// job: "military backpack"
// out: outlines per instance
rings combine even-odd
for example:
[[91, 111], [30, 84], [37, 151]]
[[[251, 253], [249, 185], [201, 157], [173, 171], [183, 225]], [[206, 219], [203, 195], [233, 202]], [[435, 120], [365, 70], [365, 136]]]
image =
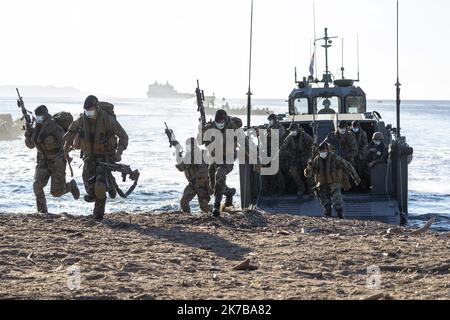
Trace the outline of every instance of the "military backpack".
[[59, 112], [54, 115], [53, 114], [53, 118], [58, 125], [63, 128], [64, 132], [68, 133], [67, 132], [74, 119], [71, 113], [63, 111], [61, 112]]

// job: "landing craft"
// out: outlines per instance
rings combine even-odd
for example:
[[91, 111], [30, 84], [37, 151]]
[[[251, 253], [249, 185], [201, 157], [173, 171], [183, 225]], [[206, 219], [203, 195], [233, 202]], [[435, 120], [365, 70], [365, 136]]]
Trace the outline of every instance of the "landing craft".
[[[331, 37], [327, 36], [329, 31], [325, 28], [325, 36], [319, 40], [324, 41], [326, 70], [321, 81], [314, 77], [313, 73], [301, 81], [296, 81], [297, 85], [290, 94], [288, 100], [288, 112], [282, 123], [286, 129], [293, 123], [297, 123], [305, 131], [315, 138], [318, 143], [322, 142], [330, 132], [336, 131], [338, 121], [344, 120], [350, 123], [355, 120], [359, 121], [362, 129], [366, 132], [370, 144], [374, 132], [383, 132], [385, 142], [389, 147], [389, 159], [387, 164], [379, 164], [370, 170], [370, 178], [367, 182], [370, 187], [364, 192], [347, 192], [343, 194], [346, 218], [355, 219], [375, 220], [387, 223], [396, 224], [405, 223], [408, 212], [408, 165], [412, 159], [413, 150], [406, 142], [406, 138], [400, 135], [399, 122], [400, 113], [399, 84], [397, 80], [397, 128], [385, 124], [379, 112], [367, 110], [367, 101], [365, 92], [354, 84], [357, 80], [344, 79], [344, 68], [342, 67], [342, 79], [333, 80], [333, 76], [328, 69], [328, 50], [332, 45]], [[323, 216], [323, 209], [317, 199], [306, 200], [297, 196], [295, 182], [286, 180], [286, 193], [280, 196], [261, 195], [262, 184], [264, 180], [252, 165], [250, 170], [245, 170], [245, 165], [240, 165], [241, 196], [241, 208], [248, 208], [253, 205], [260, 210], [270, 213], [279, 213], [310, 216]], [[332, 114], [323, 114], [319, 112], [325, 100], [331, 102]]]

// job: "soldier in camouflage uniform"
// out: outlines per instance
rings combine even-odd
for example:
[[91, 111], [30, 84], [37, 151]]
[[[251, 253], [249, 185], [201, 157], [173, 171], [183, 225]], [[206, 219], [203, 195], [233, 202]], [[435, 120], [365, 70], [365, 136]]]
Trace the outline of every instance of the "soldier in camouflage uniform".
[[107, 173], [97, 165], [98, 161], [113, 163], [120, 162], [123, 151], [127, 149], [128, 143], [128, 136], [114, 115], [101, 108], [98, 99], [94, 96], [88, 96], [85, 101], [84, 106], [85, 111], [80, 117], [71, 124], [65, 138], [66, 143], [64, 148], [67, 153], [73, 145], [75, 149], [80, 149], [84, 163], [83, 170], [83, 177], [86, 193], [84, 199], [88, 202], [95, 202], [93, 213], [95, 219], [102, 220], [105, 212], [106, 196], [106, 192], [105, 177]]
[[308, 189], [303, 179], [303, 172], [306, 166], [307, 162], [311, 157], [312, 153], [313, 138], [295, 123], [292, 123], [289, 129], [290, 133], [288, 137], [285, 139], [280, 148], [280, 155], [289, 157], [289, 173], [297, 185], [298, 196], [303, 196], [303, 194], [307, 193]]
[[[355, 159], [358, 155], [358, 146], [357, 141], [353, 133], [347, 129], [347, 122], [341, 120], [338, 124], [338, 130], [329, 134], [326, 139], [325, 142], [329, 143], [336, 153], [347, 161], [353, 166], [355, 165]], [[342, 177], [342, 186], [345, 191], [351, 190], [351, 185], [349, 180], [348, 175], [344, 174]]]
[[[236, 117], [232, 117], [227, 115], [226, 111], [222, 110], [218, 110], [216, 113], [214, 122], [210, 122], [203, 128], [200, 131], [196, 141], [200, 141], [207, 146], [213, 141], [204, 141], [203, 136], [208, 130], [214, 129], [218, 130], [222, 133], [223, 141], [223, 159], [222, 163], [218, 163], [214, 162], [209, 165], [209, 181], [215, 197], [213, 213], [214, 216], [220, 216], [221, 204], [224, 194], [226, 197], [224, 207], [231, 207], [233, 204], [233, 197], [236, 192], [236, 189], [230, 188], [226, 185], [226, 178], [228, 174], [232, 172], [234, 165], [226, 163], [226, 158], [227, 150], [226, 131], [227, 129], [236, 130], [242, 130], [242, 120]], [[235, 136], [233, 152], [234, 160], [237, 158], [237, 140]], [[215, 155], [211, 153], [210, 158], [212, 159]]]
[[343, 202], [341, 192], [341, 183], [343, 174], [349, 174], [354, 180], [356, 185], [359, 185], [360, 179], [357, 173], [351, 164], [339, 156], [332, 152], [330, 150], [328, 143], [324, 142], [319, 147], [319, 155], [308, 162], [308, 165], [304, 172], [306, 177], [313, 178], [316, 184], [315, 190], [316, 195], [324, 209], [324, 215], [331, 218], [333, 205], [339, 218], [344, 219]]
[[387, 163], [388, 157], [388, 148], [384, 142], [384, 136], [382, 132], [375, 132], [371, 142], [368, 146], [367, 165], [370, 170], [377, 164], [382, 163]]
[[363, 190], [367, 188], [368, 175], [366, 165], [366, 157], [368, 142], [367, 134], [361, 127], [360, 122], [356, 120], [352, 122], [352, 131], [356, 139], [357, 144], [358, 148], [358, 154], [354, 160], [354, 166], [363, 181], [360, 186]]
[[[263, 195], [271, 195], [280, 196], [284, 194], [285, 187], [285, 183], [283, 173], [281, 169], [275, 175], [271, 176], [262, 176], [263, 181], [262, 190]], [[274, 113], [268, 116], [268, 127], [267, 125], [261, 128], [267, 129], [267, 156], [270, 157], [275, 154], [280, 150], [272, 150], [271, 139], [272, 134], [273, 130], [278, 130], [279, 138], [278, 144], [279, 148], [282, 144], [284, 140], [286, 134], [286, 130], [284, 126], [279, 122], [277, 117]], [[266, 167], [270, 167], [271, 164], [267, 164]]]
[[[199, 204], [201, 210], [206, 213], [210, 212], [209, 201], [210, 203], [210, 197], [213, 193], [213, 192], [209, 184], [209, 175], [208, 166], [202, 158], [202, 164], [195, 164], [194, 154], [203, 154], [203, 151], [198, 146], [194, 137], [188, 139], [186, 146], [186, 152], [180, 164], [177, 164], [176, 167], [179, 171], [184, 172], [187, 180], [189, 184], [185, 187], [180, 203], [181, 210], [186, 213], [190, 213], [191, 211], [189, 204], [195, 196], [197, 196]], [[173, 141], [177, 144], [179, 142]]]
[[42, 105], [35, 110], [36, 120], [36, 124], [35, 128], [28, 129], [25, 133], [25, 144], [29, 149], [37, 148], [37, 163], [33, 188], [36, 198], [37, 208], [38, 212], [44, 213], [48, 212], [45, 195], [43, 189], [51, 178], [51, 185], [50, 192], [55, 197], [59, 197], [69, 192], [73, 195], [74, 199], [79, 199], [80, 193], [75, 180], [71, 180], [70, 183], [66, 183], [66, 161], [63, 149], [63, 142], [64, 130], [54, 120], [48, 112], [47, 106]]

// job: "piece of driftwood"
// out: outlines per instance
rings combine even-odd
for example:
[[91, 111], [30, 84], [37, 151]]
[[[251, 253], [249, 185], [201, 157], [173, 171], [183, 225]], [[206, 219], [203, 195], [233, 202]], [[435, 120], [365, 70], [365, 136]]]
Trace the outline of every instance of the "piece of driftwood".
[[433, 216], [422, 228], [416, 230], [411, 232], [411, 235], [419, 235], [427, 232], [430, 228], [432, 224], [436, 221], [436, 217]]
[[281, 235], [290, 235], [292, 234], [288, 231], [284, 230], [279, 230], [277, 233]]
[[232, 270], [237, 271], [254, 270], [258, 269], [258, 267], [254, 265], [251, 264], [251, 260], [250, 259], [246, 259], [246, 260], [233, 267]]
[[323, 273], [319, 272], [312, 272], [299, 270], [297, 271], [296, 272], [296, 273], [307, 276], [314, 278], [323, 278]]

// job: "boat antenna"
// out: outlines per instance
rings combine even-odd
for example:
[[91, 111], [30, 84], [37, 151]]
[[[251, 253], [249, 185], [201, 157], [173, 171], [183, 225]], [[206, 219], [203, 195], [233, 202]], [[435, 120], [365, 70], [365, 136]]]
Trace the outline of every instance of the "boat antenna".
[[360, 80], [360, 59], [359, 42], [359, 34], [357, 34], [357, 79], [358, 77], [357, 81], [359, 82]]
[[344, 72], [345, 71], [344, 66], [344, 38], [342, 38], [342, 65], [341, 69], [342, 79], [345, 79]]
[[248, 82], [247, 103], [247, 127], [250, 128], [251, 124], [251, 98], [252, 94], [251, 91], [251, 84], [252, 64], [252, 52], [253, 32], [253, 0], [251, 2], [251, 13], [250, 34], [250, 43], [249, 64], [249, 73]]
[[314, 37], [314, 55], [315, 73], [315, 78], [317, 82], [318, 76], [317, 71], [318, 73], [317, 62], [317, 52], [316, 47], [317, 49], [316, 42], [316, 38], [317, 40], [316, 33], [316, 14], [315, 5], [315, 1], [313, 1], [313, 19]]
[[[247, 97], [247, 128], [250, 129], [251, 125], [251, 95], [252, 97], [251, 88], [251, 84], [252, 62], [252, 54], [253, 32], [253, 0], [251, 2], [251, 14], [250, 27], [249, 60], [248, 88]], [[245, 175], [244, 180], [243, 203], [242, 207], [246, 206], [249, 207], [251, 206], [251, 199], [247, 199], [251, 196], [251, 189], [252, 189], [250, 176], [251, 172], [250, 167], [250, 157], [247, 162], [247, 159], [244, 166], [245, 168], [244, 173]], [[244, 148], [248, 148], [245, 145]], [[247, 145], [250, 146], [250, 143]]]
[[328, 28], [325, 28], [325, 36], [322, 38], [314, 40], [317, 41], [323, 40], [324, 42], [325, 43], [321, 46], [326, 49], [325, 50], [325, 55], [326, 69], [322, 82], [324, 82], [324, 86], [327, 88], [332, 81], [331, 78], [331, 74], [329, 70], [328, 59], [328, 49], [333, 46], [332, 45], [332, 39], [336, 38], [338, 37], [332, 37], [328, 36]]
[[399, 79], [399, 0], [397, 0], [397, 81], [395, 85], [396, 85], [396, 104], [397, 124], [396, 135], [397, 141], [399, 137], [400, 138], [400, 103], [401, 105], [400, 94], [401, 90], [400, 87], [401, 85]]

